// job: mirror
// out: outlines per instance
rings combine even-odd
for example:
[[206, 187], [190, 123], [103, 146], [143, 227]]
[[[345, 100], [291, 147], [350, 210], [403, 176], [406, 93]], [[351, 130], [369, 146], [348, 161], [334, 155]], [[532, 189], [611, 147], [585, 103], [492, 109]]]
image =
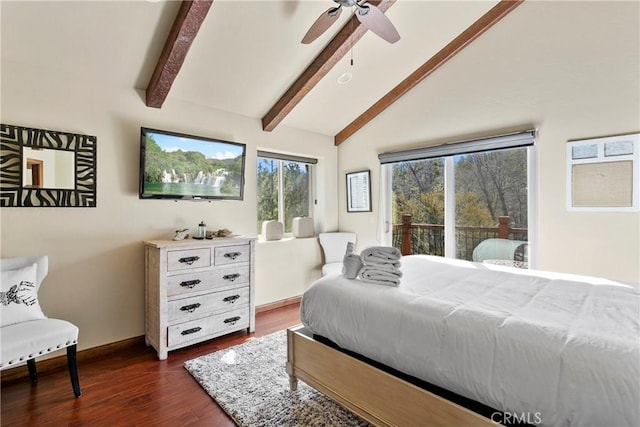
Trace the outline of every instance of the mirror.
[[22, 187], [39, 188], [66, 189], [73, 189], [75, 184], [75, 157], [73, 151], [46, 149], [36, 149], [23, 146], [22, 153], [23, 160], [22, 164], [23, 174]]
[[0, 124], [0, 207], [96, 207], [96, 136], [90, 136]]

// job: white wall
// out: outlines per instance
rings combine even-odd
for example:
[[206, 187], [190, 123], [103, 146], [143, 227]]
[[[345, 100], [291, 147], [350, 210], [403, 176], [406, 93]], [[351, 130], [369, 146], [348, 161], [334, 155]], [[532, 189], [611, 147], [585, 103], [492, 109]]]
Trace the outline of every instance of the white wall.
[[256, 267], [262, 276], [268, 278], [270, 286], [261, 286], [256, 288], [256, 301], [278, 301], [301, 295], [313, 281], [321, 277], [322, 251], [317, 237], [296, 239], [291, 237], [278, 241], [259, 241], [256, 247]]
[[[227, 228], [238, 234], [256, 235], [256, 147], [319, 158], [323, 180], [319, 180], [318, 213], [326, 229], [337, 229], [337, 197], [334, 191], [337, 174], [337, 150], [330, 137], [282, 127], [271, 133], [263, 132], [259, 120], [190, 105], [169, 98], [162, 109], [146, 108], [142, 93], [127, 88], [107, 87], [87, 76], [61, 74], [55, 67], [40, 69], [21, 63], [2, 61], [2, 123], [93, 135], [97, 136], [97, 208], [3, 208], [1, 214], [1, 257], [35, 254], [49, 254], [50, 273], [40, 293], [43, 310], [50, 316], [68, 319], [80, 327], [80, 350], [144, 334], [144, 273], [143, 240], [173, 237], [173, 230], [185, 227], [194, 228], [203, 219], [210, 229]], [[182, 202], [159, 200], [139, 200], [138, 195], [139, 135], [141, 126], [224, 139], [247, 144], [246, 173], [244, 201]], [[257, 244], [256, 301], [259, 305], [298, 295], [310, 284], [321, 262], [317, 239]]]
[[[636, 281], [640, 281], [640, 213], [599, 213], [568, 212], [565, 207], [566, 142], [570, 140], [638, 132], [640, 128], [640, 4], [636, 2], [525, 2], [513, 12], [339, 147], [340, 229], [358, 232], [360, 248], [377, 243], [375, 237], [378, 211], [379, 153], [493, 135], [532, 128], [538, 128], [536, 183], [538, 227], [538, 268]], [[345, 213], [344, 173], [364, 169], [372, 169], [373, 213]]]

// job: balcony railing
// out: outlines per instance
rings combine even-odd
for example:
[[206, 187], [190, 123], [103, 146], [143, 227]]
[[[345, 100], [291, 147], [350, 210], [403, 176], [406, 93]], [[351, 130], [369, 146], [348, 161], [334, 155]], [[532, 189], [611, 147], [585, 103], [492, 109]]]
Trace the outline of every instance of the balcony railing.
[[[424, 254], [444, 256], [444, 225], [432, 224], [413, 224], [411, 214], [402, 214], [402, 224], [394, 224], [392, 232], [393, 246], [400, 249], [403, 255], [418, 254]], [[456, 226], [456, 257], [460, 259], [471, 260], [473, 250], [480, 242], [489, 238], [499, 238], [528, 241], [528, 230], [524, 228], [510, 228], [510, 216], [500, 216], [497, 227]]]

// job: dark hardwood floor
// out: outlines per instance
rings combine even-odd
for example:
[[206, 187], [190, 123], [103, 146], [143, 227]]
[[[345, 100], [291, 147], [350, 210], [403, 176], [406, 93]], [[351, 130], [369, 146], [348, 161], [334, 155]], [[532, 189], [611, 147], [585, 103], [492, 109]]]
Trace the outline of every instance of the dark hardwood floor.
[[235, 333], [194, 346], [170, 352], [167, 360], [159, 361], [154, 350], [142, 344], [127, 351], [108, 355], [98, 360], [80, 363], [79, 372], [82, 397], [74, 399], [67, 369], [39, 373], [38, 383], [33, 386], [27, 378], [2, 383], [1, 393], [1, 426], [214, 426], [218, 427], [235, 426], [233, 422], [200, 386], [183, 367], [184, 361], [221, 349], [241, 343], [251, 338], [268, 334], [299, 323], [299, 303], [256, 314], [256, 330], [254, 334]]

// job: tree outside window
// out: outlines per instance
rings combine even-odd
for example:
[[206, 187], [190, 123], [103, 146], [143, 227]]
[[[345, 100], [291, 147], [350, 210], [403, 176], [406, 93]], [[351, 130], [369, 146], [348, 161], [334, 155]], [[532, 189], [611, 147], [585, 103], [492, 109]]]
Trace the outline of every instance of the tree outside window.
[[[476, 153], [455, 155], [448, 170], [444, 157], [400, 162], [393, 164], [392, 175], [392, 216], [394, 224], [401, 224], [403, 214], [409, 214], [415, 231], [412, 240], [413, 253], [423, 253], [435, 255], [445, 255], [444, 223], [448, 216], [454, 220], [456, 232], [456, 258], [471, 259], [472, 250], [480, 241], [494, 236], [488, 229], [497, 227], [500, 217], [508, 217], [510, 228], [522, 230], [518, 235], [511, 237], [517, 240], [527, 240], [526, 232], [528, 225], [527, 148], [514, 148]], [[445, 170], [455, 180], [455, 192], [445, 194]], [[446, 197], [452, 199], [455, 212], [446, 213]], [[394, 227], [394, 245], [398, 244], [400, 238]]]
[[306, 163], [266, 157], [257, 157], [257, 190], [258, 220], [257, 229], [260, 234], [262, 227], [262, 221], [277, 220], [283, 223], [285, 232], [292, 232], [292, 219], [296, 217], [310, 216], [311, 189], [311, 165]]

